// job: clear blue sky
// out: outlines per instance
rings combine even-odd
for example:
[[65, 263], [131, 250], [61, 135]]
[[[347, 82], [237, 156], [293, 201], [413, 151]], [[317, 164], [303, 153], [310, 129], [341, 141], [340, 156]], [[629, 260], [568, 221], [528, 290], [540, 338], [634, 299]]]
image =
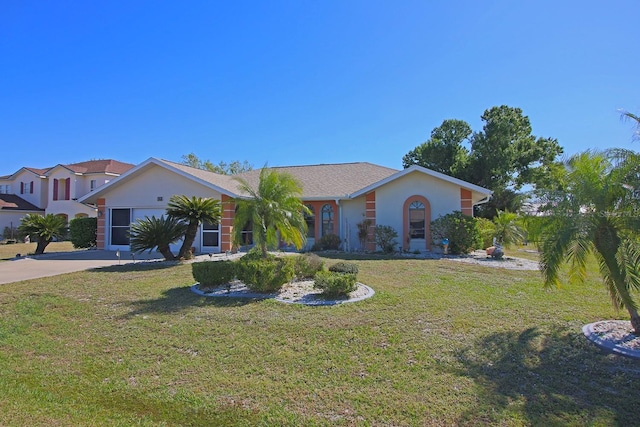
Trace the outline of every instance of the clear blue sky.
[[41, 167], [107, 157], [136, 164], [152, 156], [176, 161], [189, 152], [213, 161], [247, 160], [255, 166], [367, 161], [400, 169], [402, 156], [429, 137], [430, 131], [448, 117], [465, 120], [480, 131], [483, 110], [501, 104], [522, 108], [531, 120], [535, 136], [556, 137], [569, 155], [588, 148], [622, 147], [640, 150], [640, 142], [632, 142], [632, 124], [619, 121], [618, 107], [640, 114], [640, 58], [636, 49], [640, 38], [640, 0], [440, 1], [186, 1], [0, 1], [0, 175], [12, 173], [22, 166]]

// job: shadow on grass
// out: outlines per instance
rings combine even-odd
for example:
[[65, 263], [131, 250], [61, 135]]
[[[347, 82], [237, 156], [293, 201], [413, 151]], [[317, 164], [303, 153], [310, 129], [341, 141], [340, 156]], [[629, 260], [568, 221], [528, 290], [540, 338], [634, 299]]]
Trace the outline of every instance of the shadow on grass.
[[631, 425], [637, 423], [637, 383], [640, 378], [640, 362], [602, 353], [579, 333], [572, 331], [555, 331], [550, 335], [543, 335], [538, 329], [532, 328], [519, 332], [506, 332], [489, 335], [465, 349], [457, 356], [463, 367], [456, 374], [472, 378], [477, 386], [477, 404], [461, 416], [461, 424], [473, 423], [481, 419], [491, 424], [497, 424], [524, 417], [527, 424], [552, 426], [572, 424], [579, 425], [594, 424]]
[[201, 296], [192, 292], [189, 287], [170, 288], [163, 292], [161, 297], [156, 299], [135, 301], [131, 304], [135, 309], [125, 316], [130, 317], [142, 314], [161, 313], [173, 313], [195, 307], [204, 307], [208, 306], [225, 307], [239, 307], [256, 302], [263, 301], [263, 299], [251, 298], [238, 298], [226, 297], [214, 298]]
[[129, 263], [127, 264], [98, 267], [87, 270], [91, 272], [114, 273], [122, 273], [146, 271], [160, 270], [174, 267], [180, 264], [177, 262], [139, 262], [135, 263]]

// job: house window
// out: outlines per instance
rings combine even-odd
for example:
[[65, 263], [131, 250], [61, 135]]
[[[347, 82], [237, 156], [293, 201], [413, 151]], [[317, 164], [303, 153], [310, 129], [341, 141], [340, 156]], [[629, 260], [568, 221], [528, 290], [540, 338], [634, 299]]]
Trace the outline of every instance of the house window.
[[32, 194], [33, 194], [34, 190], [34, 183], [32, 180], [29, 185], [29, 193]]
[[311, 212], [309, 214], [307, 213], [304, 214], [307, 227], [307, 238], [315, 238], [315, 212], [313, 207], [308, 205], [307, 206]]
[[425, 239], [425, 205], [419, 201], [415, 201], [410, 204], [408, 212], [409, 214], [409, 235], [411, 239]]
[[322, 228], [321, 232], [322, 236], [329, 234], [334, 234], [334, 211], [331, 205], [326, 204], [322, 207], [321, 212], [322, 224]]
[[25, 187], [24, 182], [20, 182], [20, 194], [24, 194], [24, 189]]
[[129, 245], [129, 232], [131, 220], [131, 209], [111, 209], [111, 245]]
[[204, 222], [202, 226], [202, 245], [208, 247], [219, 247], [219, 224], [212, 224]]
[[90, 191], [96, 190], [95, 189], [97, 186], [97, 181], [95, 179], [90, 181]]

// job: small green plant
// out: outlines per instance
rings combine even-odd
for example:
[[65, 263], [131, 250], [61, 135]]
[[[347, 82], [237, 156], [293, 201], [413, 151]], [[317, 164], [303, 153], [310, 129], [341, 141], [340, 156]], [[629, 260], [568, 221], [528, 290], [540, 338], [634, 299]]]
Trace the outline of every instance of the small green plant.
[[97, 236], [97, 218], [93, 217], [86, 217], [84, 218], [77, 218], [71, 219], [69, 224], [70, 240], [75, 248], [88, 248], [96, 246]]
[[449, 245], [448, 249], [451, 254], [466, 254], [477, 248], [479, 248], [482, 244], [480, 233], [477, 227], [476, 219], [470, 216], [462, 214], [459, 210], [439, 218], [431, 222], [431, 232], [433, 240], [436, 245], [440, 245], [443, 239], [449, 239]]
[[377, 246], [381, 248], [382, 251], [386, 253], [390, 253], [394, 252], [397, 243], [396, 241], [398, 234], [391, 226], [383, 225], [377, 225], [375, 228], [375, 238]]
[[329, 271], [338, 273], [351, 274], [357, 275], [358, 271], [358, 265], [353, 263], [343, 262], [338, 262], [329, 267]]
[[250, 289], [257, 292], [273, 292], [278, 290], [286, 283], [291, 281], [295, 277], [294, 260], [290, 257], [275, 257], [271, 255], [267, 258], [253, 259], [246, 256], [236, 262], [236, 276], [240, 280]]
[[214, 287], [227, 284], [233, 280], [235, 276], [236, 263], [232, 261], [207, 261], [203, 262], [197, 262], [192, 264], [192, 272], [194, 279], [204, 287]]
[[324, 267], [324, 262], [318, 255], [311, 253], [306, 254], [298, 255], [294, 260], [295, 277], [299, 279], [304, 279], [313, 278], [317, 272], [322, 270]]
[[480, 249], [485, 249], [493, 245], [493, 238], [495, 235], [495, 224], [491, 220], [484, 218], [476, 218], [477, 227], [482, 241]]
[[372, 224], [372, 220], [365, 217], [361, 222], [357, 223], [358, 232], [357, 234], [361, 249], [364, 250], [366, 249], [366, 246], [369, 230]]
[[321, 290], [324, 295], [333, 297], [346, 295], [353, 291], [357, 288], [356, 275], [354, 274], [349, 274], [326, 271], [320, 271], [315, 275], [314, 282], [314, 287]]
[[312, 250], [316, 251], [333, 250], [338, 250], [340, 247], [340, 237], [334, 234], [328, 234], [321, 237], [313, 246]]

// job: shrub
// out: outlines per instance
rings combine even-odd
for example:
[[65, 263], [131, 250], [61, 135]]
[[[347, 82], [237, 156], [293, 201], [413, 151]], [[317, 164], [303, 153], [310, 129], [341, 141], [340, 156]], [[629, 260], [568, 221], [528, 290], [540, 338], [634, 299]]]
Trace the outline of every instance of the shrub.
[[360, 222], [356, 224], [358, 229], [357, 233], [360, 246], [361, 250], [365, 250], [368, 236], [369, 230], [372, 224], [372, 219], [365, 218]]
[[394, 252], [396, 243], [395, 239], [398, 237], [398, 233], [391, 226], [381, 225], [377, 225], [375, 228], [375, 237], [376, 245], [381, 248], [382, 251], [386, 253], [390, 253]]
[[314, 282], [314, 288], [321, 289], [323, 294], [329, 296], [337, 296], [346, 295], [355, 290], [357, 286], [355, 274], [349, 274], [326, 271], [320, 271], [315, 275]]
[[326, 234], [319, 239], [314, 245], [312, 250], [339, 250], [341, 241], [338, 235], [332, 234]]
[[338, 262], [329, 267], [329, 271], [339, 273], [352, 274], [357, 275], [358, 271], [359, 271], [358, 268], [357, 264], [344, 262]]
[[291, 257], [273, 257], [256, 259], [248, 258], [245, 256], [236, 262], [236, 276], [240, 280], [250, 289], [257, 292], [271, 292], [279, 290], [284, 284], [292, 280], [295, 274], [294, 265], [294, 259]]
[[477, 226], [475, 218], [462, 214], [459, 210], [439, 218], [431, 222], [431, 232], [433, 240], [436, 245], [440, 245], [444, 238], [449, 239], [449, 252], [453, 254], [464, 254], [468, 253], [474, 249], [480, 247], [482, 243], [480, 233]]
[[299, 255], [294, 259], [294, 263], [295, 277], [302, 279], [309, 278], [313, 278], [317, 272], [322, 270], [324, 266], [324, 261], [316, 254], [309, 253], [307, 254]]
[[233, 280], [235, 276], [235, 270], [236, 264], [232, 261], [206, 261], [204, 262], [197, 262], [192, 264], [192, 273], [195, 280], [205, 287], [214, 287], [226, 284]]
[[479, 231], [482, 244], [481, 249], [485, 249], [493, 245], [493, 238], [495, 235], [495, 224], [491, 220], [484, 218], [476, 218], [477, 227]]
[[96, 246], [97, 236], [97, 218], [91, 217], [85, 217], [83, 218], [77, 218], [71, 219], [69, 225], [70, 239], [75, 249], [76, 248], [88, 248]]

